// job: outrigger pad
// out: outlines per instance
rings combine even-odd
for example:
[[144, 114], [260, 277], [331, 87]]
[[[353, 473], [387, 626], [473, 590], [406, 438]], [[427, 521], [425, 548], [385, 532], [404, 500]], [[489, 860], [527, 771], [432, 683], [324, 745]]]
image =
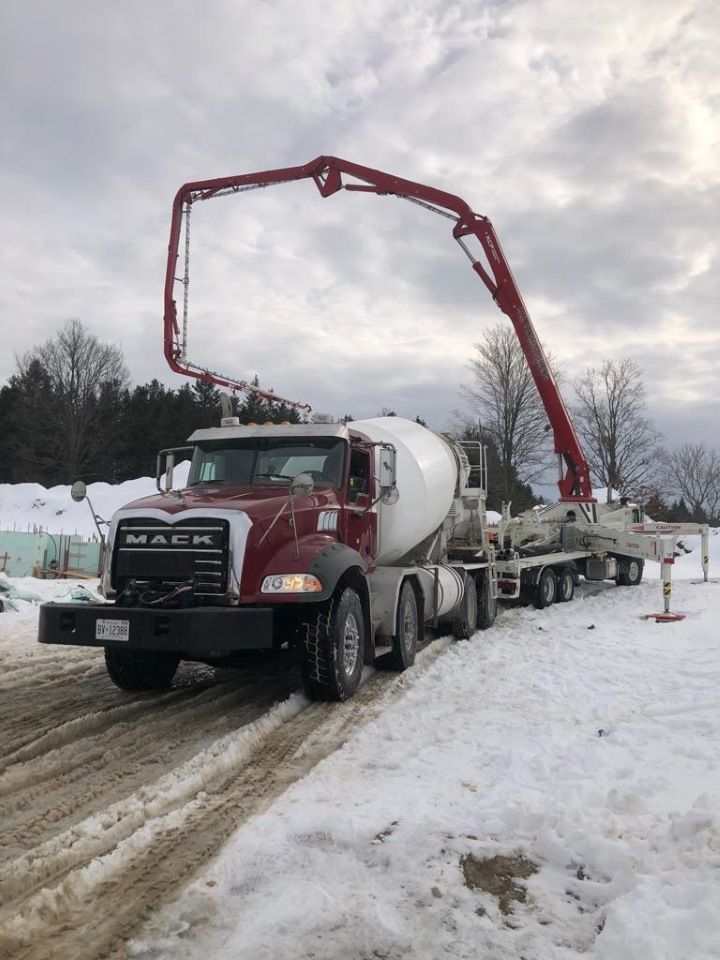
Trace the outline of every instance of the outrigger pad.
[[649, 620], [651, 619], [656, 621], [654, 622], [673, 622], [685, 619], [686, 614], [676, 613], [654, 613], [643, 615], [641, 619]]

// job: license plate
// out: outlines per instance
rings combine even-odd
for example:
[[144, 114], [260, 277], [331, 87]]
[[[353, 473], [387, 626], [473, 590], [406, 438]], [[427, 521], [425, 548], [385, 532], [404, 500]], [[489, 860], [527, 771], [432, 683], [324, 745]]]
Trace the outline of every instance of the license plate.
[[96, 619], [96, 625], [95, 638], [98, 640], [129, 641], [129, 621], [117, 619]]

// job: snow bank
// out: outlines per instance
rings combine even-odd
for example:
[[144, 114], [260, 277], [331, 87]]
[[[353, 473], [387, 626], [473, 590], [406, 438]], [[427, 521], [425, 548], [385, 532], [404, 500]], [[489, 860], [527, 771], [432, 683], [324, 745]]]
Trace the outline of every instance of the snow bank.
[[[717, 642], [720, 584], [677, 583], [675, 605], [689, 614], [683, 622], [661, 625], [641, 620], [638, 614], [661, 607], [659, 584], [654, 580], [633, 588], [586, 585], [583, 598], [542, 611], [514, 609], [503, 612], [494, 629], [452, 647], [411, 685], [406, 695], [235, 836], [212, 868], [175, 904], [156, 917], [130, 953], [135, 958], [238, 960], [431, 957], [566, 960], [580, 955], [601, 960], [707, 960], [720, 954], [720, 697], [720, 649]], [[537, 872], [520, 883], [528, 897], [504, 915], [494, 894], [466, 885], [462, 863], [470, 855], [480, 860], [520, 854], [537, 866]]]
[[[86, 502], [77, 503], [72, 500], [69, 486], [56, 486], [48, 489], [38, 484], [23, 483], [19, 484], [0, 484], [0, 528], [5, 530], [32, 531], [44, 530], [53, 534], [77, 534], [90, 537], [97, 533], [90, 508]], [[145, 477], [115, 485], [99, 482], [88, 485], [88, 494], [95, 512], [108, 521], [115, 511], [130, 501], [157, 493], [155, 478]], [[174, 484], [179, 487], [186, 482], [190, 463], [184, 462], [175, 467]]]

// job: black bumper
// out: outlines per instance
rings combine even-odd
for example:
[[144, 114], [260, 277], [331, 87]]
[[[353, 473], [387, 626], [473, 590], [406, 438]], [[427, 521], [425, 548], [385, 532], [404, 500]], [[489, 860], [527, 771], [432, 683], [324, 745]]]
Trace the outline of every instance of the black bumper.
[[[171, 651], [187, 658], [201, 658], [225, 655], [234, 651], [271, 649], [273, 645], [273, 609], [257, 607], [197, 608], [158, 610], [143, 608], [124, 608], [111, 605], [84, 605], [73, 603], [48, 603], [40, 606], [38, 640], [42, 643], [104, 647], [105, 645], [156, 651]], [[112, 641], [96, 639], [96, 623], [98, 619], [128, 621], [129, 637], [127, 641]]]

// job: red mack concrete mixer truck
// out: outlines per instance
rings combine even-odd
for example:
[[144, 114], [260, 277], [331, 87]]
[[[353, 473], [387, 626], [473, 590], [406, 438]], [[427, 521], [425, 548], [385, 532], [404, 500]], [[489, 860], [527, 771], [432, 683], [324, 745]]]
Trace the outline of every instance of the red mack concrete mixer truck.
[[198, 430], [190, 437], [192, 461], [187, 483], [183, 490], [172, 490], [173, 458], [190, 451], [163, 451], [162, 466], [170, 462], [166, 491], [123, 507], [111, 520], [101, 588], [108, 605], [46, 604], [41, 611], [41, 641], [104, 646], [108, 671], [116, 684], [124, 689], [147, 689], [169, 684], [181, 658], [217, 664], [232, 663], [237, 652], [297, 647], [306, 690], [315, 699], [344, 699], [357, 689], [364, 663], [380, 662], [400, 671], [412, 664], [424, 624], [431, 622], [464, 637], [494, 621], [496, 607], [491, 548], [485, 526], [485, 502], [479, 444], [461, 444], [402, 418], [388, 417], [344, 424], [327, 419], [294, 425], [243, 425], [228, 417], [220, 427]]

